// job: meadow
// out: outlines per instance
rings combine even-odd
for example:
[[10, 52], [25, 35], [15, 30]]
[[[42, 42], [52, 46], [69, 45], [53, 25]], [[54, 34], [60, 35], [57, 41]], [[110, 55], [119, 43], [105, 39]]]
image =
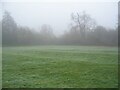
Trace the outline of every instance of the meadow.
[[19, 47], [15, 46], [17, 47], [3, 47], [2, 60], [2, 64], [3, 69], [2, 76], [3, 77], [2, 81], [3, 85], [3, 88], [117, 88], [118, 86], [118, 51], [117, 47], [113, 47], [93, 46], [23, 46]]

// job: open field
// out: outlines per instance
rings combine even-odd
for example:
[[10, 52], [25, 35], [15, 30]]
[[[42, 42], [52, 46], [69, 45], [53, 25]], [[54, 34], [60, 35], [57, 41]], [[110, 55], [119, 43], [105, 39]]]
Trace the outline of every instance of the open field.
[[2, 89], [2, 47], [0, 45], [0, 89]]
[[86, 87], [93, 88], [113, 88], [118, 86], [118, 64], [117, 48], [115, 47], [99, 47], [89, 46], [91, 47], [85, 46], [34, 46], [24, 47], [26, 46], [22, 47], [3, 47], [3, 87], [16, 88], [20, 87], [25, 88], [23, 87], [32, 88], [60, 88], [60, 87], [67, 88], [88, 88]]

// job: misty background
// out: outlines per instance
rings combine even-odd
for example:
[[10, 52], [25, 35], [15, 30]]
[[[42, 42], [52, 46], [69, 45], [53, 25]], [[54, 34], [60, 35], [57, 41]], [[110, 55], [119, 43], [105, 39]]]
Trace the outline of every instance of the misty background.
[[33, 2], [3, 2], [2, 5], [2, 11], [3, 17], [1, 20], [3, 32], [3, 45], [35, 45], [48, 44], [77, 45], [117, 45], [117, 37], [118, 31], [117, 33], [118, 15], [118, 3], [116, 2], [80, 2], [82, 3], [74, 2], [48, 2], [50, 3], [43, 2], [39, 3]]

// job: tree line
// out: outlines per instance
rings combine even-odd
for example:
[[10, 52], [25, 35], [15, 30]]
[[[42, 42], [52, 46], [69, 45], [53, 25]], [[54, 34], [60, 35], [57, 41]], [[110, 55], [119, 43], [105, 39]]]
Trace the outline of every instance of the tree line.
[[97, 25], [94, 19], [90, 17], [90, 15], [84, 12], [82, 13], [75, 13], [77, 14], [72, 13], [71, 16], [71, 21], [70, 28], [60, 36], [58, 37], [53, 33], [53, 29], [50, 25], [44, 24], [46, 25], [42, 25], [41, 29], [40, 27], [40, 32], [38, 32], [28, 27], [19, 26], [14, 20], [14, 19], [7, 10], [6, 12], [5, 10], [2, 21], [0, 23], [2, 23], [2, 42], [3, 46], [14, 45], [102, 45], [113, 46], [117, 46], [118, 42], [118, 29], [106, 29], [105, 27]]

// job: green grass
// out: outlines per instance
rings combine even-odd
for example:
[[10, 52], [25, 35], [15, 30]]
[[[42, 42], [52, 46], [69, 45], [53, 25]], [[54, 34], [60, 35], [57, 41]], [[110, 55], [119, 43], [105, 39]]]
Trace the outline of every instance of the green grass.
[[91, 47], [85, 46], [34, 46], [26, 47], [28, 46], [24, 47], [4, 47], [3, 50], [3, 87], [6, 88], [6, 87], [13, 88], [117, 88], [118, 86], [118, 61], [117, 48], [115, 47], [99, 47], [89, 46]]
[[0, 89], [2, 89], [2, 47], [0, 45]]

